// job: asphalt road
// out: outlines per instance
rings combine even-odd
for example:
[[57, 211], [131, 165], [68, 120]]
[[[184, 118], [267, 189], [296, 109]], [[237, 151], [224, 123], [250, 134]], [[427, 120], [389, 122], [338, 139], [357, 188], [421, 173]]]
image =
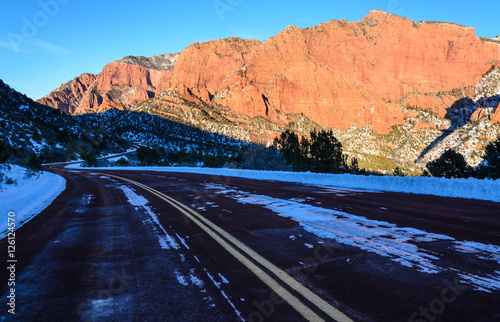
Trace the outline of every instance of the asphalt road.
[[[67, 188], [47, 209], [16, 231], [16, 317], [7, 313], [8, 306], [2, 303], [1, 318], [20, 320], [100, 321], [105, 320], [168, 321], [291, 321], [314, 320], [397, 321], [500, 321], [500, 285], [497, 248], [500, 244], [500, 203], [405, 194], [342, 190], [316, 186], [191, 174], [126, 171], [103, 171], [99, 174], [61, 169], [59, 165], [52, 165], [50, 170], [67, 178]], [[5, 300], [9, 294], [8, 271], [4, 270], [0, 284], [0, 293]], [[470, 245], [489, 245], [491, 253], [474, 250], [462, 251]], [[355, 236], [343, 236], [344, 230], [357, 232]], [[0, 241], [2, 249], [8, 248], [5, 239]], [[383, 235], [394, 230], [399, 236]]]

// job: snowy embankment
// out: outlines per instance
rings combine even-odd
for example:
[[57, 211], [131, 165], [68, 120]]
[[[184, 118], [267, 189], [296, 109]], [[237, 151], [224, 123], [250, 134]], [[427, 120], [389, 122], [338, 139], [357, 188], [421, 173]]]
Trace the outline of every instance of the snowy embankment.
[[[106, 159], [109, 161], [116, 161], [122, 157], [126, 158], [127, 160], [126, 155], [129, 154], [133, 153], [137, 151], [137, 148], [130, 148], [124, 152], [116, 153], [110, 153], [104, 156], [98, 158], [98, 160]], [[62, 162], [48, 163], [44, 163], [43, 165], [51, 165], [72, 164], [81, 164], [83, 161], [83, 159], [79, 158], [76, 160], [66, 161]]]
[[[344, 174], [340, 175], [297, 172], [263, 171], [252, 170], [199, 168], [187, 167], [110, 167], [106, 168], [91, 168], [95, 170], [133, 170], [190, 173], [237, 177], [262, 180], [268, 180], [337, 187], [341, 188], [408, 193], [460, 198], [484, 200], [500, 202], [500, 180], [481, 180], [472, 178], [466, 179], [453, 179], [422, 177], [367, 176]], [[72, 165], [67, 168], [81, 168], [80, 165]]]
[[[6, 237], [8, 225], [7, 215], [12, 212], [16, 214], [10, 218], [15, 219], [15, 228], [18, 228], [30, 220], [46, 208], [66, 187], [66, 180], [60, 176], [46, 172], [34, 175], [30, 177], [26, 176], [26, 169], [16, 165], [1, 165], [0, 171], [3, 175], [0, 184], [0, 208], [3, 213], [0, 220], [0, 239]], [[10, 178], [11, 184], [6, 183]]]

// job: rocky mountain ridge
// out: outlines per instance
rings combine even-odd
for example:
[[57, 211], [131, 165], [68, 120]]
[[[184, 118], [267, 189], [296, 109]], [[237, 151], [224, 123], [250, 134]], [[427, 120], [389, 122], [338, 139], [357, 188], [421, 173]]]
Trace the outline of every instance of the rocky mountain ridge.
[[[192, 44], [179, 54], [162, 58], [127, 57], [107, 65], [95, 78], [81, 76], [42, 99], [41, 103], [77, 114], [114, 109], [141, 110], [209, 130], [232, 132], [255, 141], [267, 142], [281, 129], [292, 127], [304, 135], [312, 128], [335, 128], [347, 148], [370, 164], [381, 157], [391, 165], [424, 159], [450, 133], [476, 119], [489, 122], [485, 128], [494, 131], [499, 123], [497, 108], [474, 105], [482, 97], [492, 97], [499, 94], [498, 87], [480, 85], [496, 74], [492, 73], [500, 63], [500, 45], [496, 40], [477, 37], [473, 28], [442, 22], [414, 22], [408, 19], [375, 10], [358, 22], [335, 20], [308, 28], [288, 27], [277, 35], [264, 41], [230, 38]], [[160, 59], [174, 61], [173, 69], [157, 67]], [[386, 140], [397, 132], [408, 139]], [[470, 152], [468, 161], [476, 164], [479, 159]]]
[[240, 148], [250, 146], [250, 144], [225, 136], [204, 131], [156, 116], [144, 113], [111, 109], [103, 113], [98, 113], [78, 115], [67, 115], [55, 109], [36, 102], [7, 85], [0, 78], [0, 139], [3, 149], [7, 143], [12, 154], [8, 162], [25, 166], [33, 154], [38, 155], [42, 161], [48, 163], [75, 160], [91, 153], [96, 155], [122, 152], [137, 142], [146, 142], [151, 145], [159, 146], [167, 152], [179, 153], [182, 157], [183, 153], [201, 156], [233, 155], [237, 154]]
[[160, 71], [172, 71], [175, 64], [180, 54], [181, 53], [174, 53], [172, 54], [156, 55], [148, 57], [140, 56], [127, 56], [116, 61], [122, 63], [141, 66], [150, 69], [154, 69]]
[[98, 75], [85, 73], [62, 85], [47, 96], [37, 101], [40, 103], [55, 108], [67, 114], [71, 114], [75, 112], [80, 104], [83, 98], [87, 94], [87, 90], [92, 86]]

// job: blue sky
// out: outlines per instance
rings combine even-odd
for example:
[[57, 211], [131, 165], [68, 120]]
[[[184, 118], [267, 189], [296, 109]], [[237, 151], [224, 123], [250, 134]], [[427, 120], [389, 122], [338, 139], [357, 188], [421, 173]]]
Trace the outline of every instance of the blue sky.
[[141, 1], [49, 0], [24, 0], [20, 1], [3, 1], [0, 5], [0, 79], [19, 91], [35, 99], [41, 98], [54, 89], [84, 72], [97, 73], [108, 63], [128, 55], [152, 55], [179, 52], [192, 43], [234, 36], [264, 40], [292, 24], [301, 27], [308, 27], [334, 19], [345, 19], [357, 22], [373, 8], [396, 14], [418, 21], [422, 20], [449, 21], [476, 28], [477, 36], [495, 37], [500, 34], [500, 21], [497, 14], [500, 10], [500, 1], [448, 1], [404, 0], [341, 1], [337, 0], [321, 1], [221, 0], [159, 1], [145, 0]]

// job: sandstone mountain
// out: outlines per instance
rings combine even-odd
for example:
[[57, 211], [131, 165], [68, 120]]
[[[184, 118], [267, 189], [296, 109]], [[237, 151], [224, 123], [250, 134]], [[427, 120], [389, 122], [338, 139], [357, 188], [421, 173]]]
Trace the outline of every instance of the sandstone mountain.
[[85, 73], [62, 85], [47, 96], [37, 101], [45, 105], [50, 106], [68, 114], [74, 113], [80, 104], [84, 96], [96, 79], [97, 75]]
[[[445, 22], [417, 22], [375, 10], [358, 22], [335, 20], [305, 29], [291, 26], [265, 41], [231, 38], [192, 44], [180, 53], [168, 56], [126, 57], [109, 64], [97, 75], [83, 74], [53, 92], [38, 102], [72, 113], [100, 112], [111, 108], [141, 110], [210, 130], [232, 135], [232, 131], [253, 141], [272, 137], [275, 132], [287, 127], [294, 127], [304, 132], [313, 127], [335, 128], [345, 140], [344, 145], [362, 159], [381, 156], [399, 162], [421, 159], [450, 132], [467, 124], [472, 116], [477, 121], [484, 119], [488, 131], [498, 126], [500, 113], [496, 106], [483, 108], [475, 102], [483, 95], [494, 96], [500, 94], [497, 88], [487, 93], [479, 93], [480, 83], [500, 65], [500, 40], [477, 37], [473, 28]], [[403, 141], [386, 139], [399, 131], [414, 138]], [[469, 161], [477, 163], [480, 158], [469, 153]], [[360, 142], [374, 142], [371, 147], [361, 146]], [[483, 143], [489, 140], [491, 133], [486, 135]], [[479, 151], [484, 144], [476, 146]]]
[[180, 54], [159, 55], [148, 57], [141, 57], [128, 56], [106, 65], [100, 74], [96, 75], [86, 73], [79, 76], [55, 90], [38, 102], [58, 109], [69, 114], [78, 113], [85, 111], [94, 111], [101, 112], [113, 108], [122, 110], [142, 101], [154, 96], [158, 85], [168, 83], [172, 75], [172, 69]]

